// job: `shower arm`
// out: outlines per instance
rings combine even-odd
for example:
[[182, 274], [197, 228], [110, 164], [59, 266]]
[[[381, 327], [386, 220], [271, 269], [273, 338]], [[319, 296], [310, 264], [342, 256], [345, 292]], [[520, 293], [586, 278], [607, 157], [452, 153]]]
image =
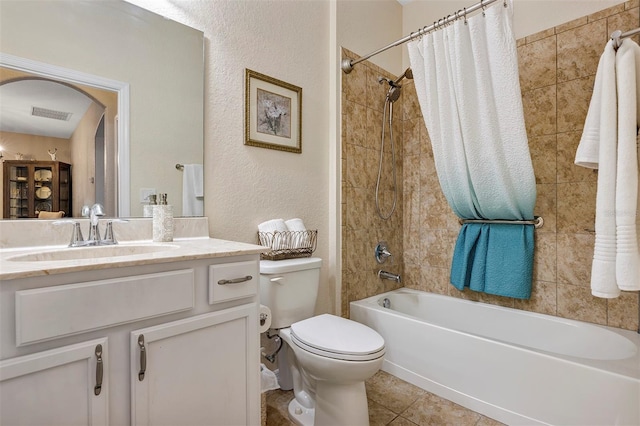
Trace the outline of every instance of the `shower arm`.
[[[341, 63], [341, 69], [346, 74], [350, 73], [355, 65], [387, 50], [405, 43], [421, 36], [449, 23], [466, 16], [470, 13], [484, 8], [498, 0], [481, 0], [481, 1], [467, 8], [461, 9], [454, 13], [442, 18], [430, 25], [411, 33], [407, 36], [373, 52], [356, 59], [344, 58]], [[506, 0], [505, 0], [505, 8], [506, 6]]]

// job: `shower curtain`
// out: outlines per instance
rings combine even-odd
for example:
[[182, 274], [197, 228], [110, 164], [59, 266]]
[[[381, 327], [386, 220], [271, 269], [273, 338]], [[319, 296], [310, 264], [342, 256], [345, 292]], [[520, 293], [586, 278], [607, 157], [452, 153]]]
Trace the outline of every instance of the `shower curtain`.
[[[418, 40], [410, 43], [408, 47], [417, 95], [431, 141], [437, 173], [444, 195], [455, 213], [462, 219], [485, 219], [532, 220], [536, 194], [535, 181], [525, 129], [519, 80], [515, 37], [512, 28], [512, 2], [499, 2], [465, 21], [461, 19]], [[534, 248], [533, 225], [499, 224], [474, 224], [463, 224], [456, 244], [451, 272], [451, 283], [460, 290], [467, 286], [476, 291], [524, 299], [530, 298]]]

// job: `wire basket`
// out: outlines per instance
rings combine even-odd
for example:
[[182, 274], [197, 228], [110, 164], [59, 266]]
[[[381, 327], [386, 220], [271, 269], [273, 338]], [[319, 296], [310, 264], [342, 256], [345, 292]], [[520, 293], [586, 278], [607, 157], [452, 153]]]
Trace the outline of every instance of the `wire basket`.
[[280, 260], [294, 258], [310, 257], [315, 250], [317, 245], [317, 230], [304, 230], [306, 231], [258, 232], [258, 238], [259, 244], [270, 248], [271, 249], [261, 254], [261, 259], [266, 260]]

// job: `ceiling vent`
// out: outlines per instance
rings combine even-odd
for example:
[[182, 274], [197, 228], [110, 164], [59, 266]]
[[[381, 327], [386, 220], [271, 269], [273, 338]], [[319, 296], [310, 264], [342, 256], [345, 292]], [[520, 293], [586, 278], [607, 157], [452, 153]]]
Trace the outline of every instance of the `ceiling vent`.
[[69, 120], [73, 113], [53, 110], [48, 109], [34, 106], [32, 109], [32, 116], [48, 118], [52, 119], [65, 121], [69, 121]]

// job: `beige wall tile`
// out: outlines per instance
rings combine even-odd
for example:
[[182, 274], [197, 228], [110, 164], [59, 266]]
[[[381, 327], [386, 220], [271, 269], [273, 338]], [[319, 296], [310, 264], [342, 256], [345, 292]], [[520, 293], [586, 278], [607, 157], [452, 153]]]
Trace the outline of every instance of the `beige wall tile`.
[[600, 56], [604, 47], [602, 41], [607, 39], [607, 27], [606, 20], [601, 19], [591, 23], [568, 30], [557, 35], [557, 51], [558, 83], [595, 74]]
[[547, 184], [555, 184], [557, 171], [556, 162], [556, 134], [552, 135], [542, 136], [531, 138], [529, 140], [529, 147], [535, 174], [536, 183]]
[[559, 233], [557, 238], [558, 256], [558, 283], [570, 284], [578, 286], [589, 287], [590, 285], [591, 270], [590, 266], [593, 258], [594, 234], [585, 233], [569, 234]]
[[367, 100], [366, 94], [367, 88], [367, 67], [361, 66], [355, 66], [350, 74], [346, 74], [342, 73], [342, 79], [343, 91], [345, 92], [347, 100], [361, 104], [362, 106], [366, 106]]
[[571, 29], [584, 25], [588, 23], [588, 19], [587, 16], [582, 17], [557, 26], [555, 28], [555, 33], [558, 34]]
[[422, 118], [422, 113], [419, 105], [418, 100], [415, 89], [415, 86], [413, 82], [408, 82], [403, 85], [404, 109], [404, 119], [408, 120], [416, 118]]
[[[607, 18], [607, 38], [612, 33], [617, 30], [624, 32], [637, 28], [639, 25], [639, 12], [637, 6], [636, 8], [628, 9], [623, 12], [616, 14], [612, 15]], [[631, 38], [637, 43], [640, 39], [637, 35]]]
[[592, 297], [591, 292], [589, 288], [558, 283], [557, 308], [559, 316], [566, 318], [604, 325], [607, 321], [607, 303], [606, 299]]
[[525, 38], [516, 40], [520, 43], [525, 44], [532, 43], [541, 39], [549, 37], [555, 35], [555, 28], [549, 28], [549, 29], [541, 31], [537, 33], [530, 35]]
[[525, 91], [537, 88], [556, 84], [556, 38], [554, 36], [541, 39], [537, 41], [528, 43], [518, 48], [518, 61], [520, 72], [520, 82], [521, 90]]
[[543, 227], [538, 230], [538, 232], [556, 232], [556, 226], [557, 206], [556, 202], [557, 196], [557, 186], [554, 184], [536, 184], [536, 190], [537, 194], [535, 207], [534, 208], [534, 215], [542, 217], [544, 221]]
[[523, 107], [527, 134], [530, 138], [538, 136], [556, 134], [556, 86], [553, 85], [523, 92]]
[[557, 277], [556, 264], [557, 249], [556, 246], [556, 234], [547, 232], [537, 232], [536, 230], [535, 237], [534, 266], [533, 271], [533, 276], [534, 280], [540, 281], [555, 282]]
[[597, 20], [601, 20], [608, 17], [608, 16], [622, 12], [625, 10], [625, 3], [621, 3], [619, 4], [599, 11], [587, 16], [589, 23]]
[[559, 133], [577, 130], [582, 130], [588, 109], [592, 93], [594, 82], [594, 77], [593, 75], [557, 84], [557, 130]]
[[568, 233], [580, 233], [587, 232], [594, 229], [595, 217], [595, 207], [596, 187], [595, 183], [589, 182], [580, 182], [576, 183], [568, 183], [558, 184], [557, 203], [558, 214], [557, 219], [557, 232]]
[[557, 183], [584, 182], [592, 182], [597, 181], [597, 170], [587, 168], [578, 166], [574, 163], [576, 151], [578, 147], [582, 133], [581, 131], [572, 131], [574, 132], [559, 133], [557, 137]]
[[608, 305], [607, 316], [607, 325], [626, 329], [636, 331], [638, 330], [639, 323], [638, 312], [638, 292], [622, 292], [620, 297], [615, 299], [610, 299], [607, 301]]
[[556, 315], [557, 311], [556, 300], [557, 286], [556, 282], [534, 281], [532, 287], [532, 293], [529, 300], [516, 300], [514, 304], [514, 308], [550, 315]]

